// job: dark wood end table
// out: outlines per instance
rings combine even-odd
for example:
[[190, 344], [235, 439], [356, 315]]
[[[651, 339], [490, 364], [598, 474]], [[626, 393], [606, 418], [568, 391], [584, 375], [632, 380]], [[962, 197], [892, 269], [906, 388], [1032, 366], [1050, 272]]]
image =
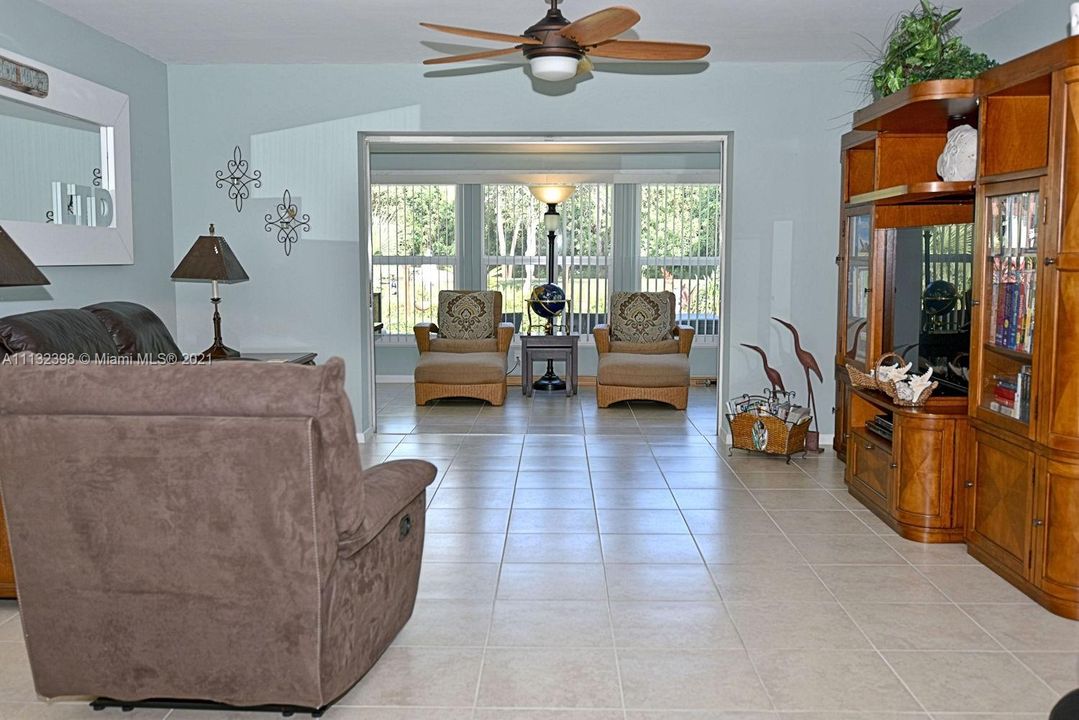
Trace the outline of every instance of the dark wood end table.
[[[522, 369], [522, 391], [525, 396], [532, 397], [533, 389], [556, 390], [565, 389], [567, 397], [577, 394], [578, 384], [578, 354], [579, 334], [530, 334], [520, 333]], [[533, 380], [533, 363], [538, 361], [548, 361], [547, 373], [539, 380]], [[554, 374], [553, 365], [555, 361], [565, 362], [567, 379], [564, 381]]]

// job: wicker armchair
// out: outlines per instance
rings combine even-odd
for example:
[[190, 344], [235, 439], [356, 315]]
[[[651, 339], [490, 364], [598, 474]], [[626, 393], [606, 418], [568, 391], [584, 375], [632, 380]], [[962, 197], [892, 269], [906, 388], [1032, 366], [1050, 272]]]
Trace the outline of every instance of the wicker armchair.
[[416, 405], [423, 405], [434, 399], [449, 397], [465, 397], [485, 400], [496, 406], [503, 406], [506, 395], [507, 354], [514, 334], [513, 323], [501, 323], [502, 295], [496, 291], [467, 291], [445, 290], [438, 294], [438, 323], [421, 323], [413, 327], [420, 356], [414, 372]]
[[684, 410], [687, 406], [690, 375], [689, 354], [695, 333], [692, 327], [676, 325], [675, 316], [676, 299], [672, 292], [617, 292], [612, 295], [608, 324], [596, 326], [593, 331], [599, 358], [597, 378], [597, 405], [602, 408], [623, 400], [651, 400], [665, 403]]

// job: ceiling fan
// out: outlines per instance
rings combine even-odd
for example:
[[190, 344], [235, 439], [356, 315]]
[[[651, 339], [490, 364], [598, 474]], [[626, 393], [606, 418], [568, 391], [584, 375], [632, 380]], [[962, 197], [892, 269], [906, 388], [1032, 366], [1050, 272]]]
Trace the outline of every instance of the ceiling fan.
[[513, 43], [511, 47], [429, 59], [423, 62], [428, 65], [460, 62], [501, 56], [521, 51], [529, 61], [533, 77], [554, 82], [570, 79], [593, 69], [588, 56], [643, 61], [688, 61], [704, 57], [712, 49], [707, 45], [618, 39], [614, 37], [632, 28], [640, 19], [640, 15], [630, 7], [615, 5], [570, 22], [557, 7], [563, 0], [548, 0], [550, 8], [545, 16], [518, 36], [509, 34], [422, 22], [421, 26], [437, 31], [475, 38]]

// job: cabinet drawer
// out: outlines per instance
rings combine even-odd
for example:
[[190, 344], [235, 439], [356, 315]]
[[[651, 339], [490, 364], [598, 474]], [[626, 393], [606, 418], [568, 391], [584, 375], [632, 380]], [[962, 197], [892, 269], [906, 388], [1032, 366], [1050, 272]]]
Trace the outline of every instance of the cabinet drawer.
[[851, 459], [851, 478], [860, 485], [862, 490], [870, 494], [884, 509], [888, 509], [888, 501], [893, 478], [892, 457], [890, 450], [864, 432], [854, 429], [852, 433], [848, 452]]

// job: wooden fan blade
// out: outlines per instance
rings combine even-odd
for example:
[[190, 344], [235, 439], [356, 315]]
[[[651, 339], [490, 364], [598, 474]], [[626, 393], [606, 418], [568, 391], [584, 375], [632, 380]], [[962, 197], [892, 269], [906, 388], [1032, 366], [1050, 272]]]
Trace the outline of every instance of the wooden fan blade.
[[513, 43], [519, 45], [537, 45], [542, 44], [540, 40], [531, 37], [517, 36], [480, 30], [421, 22], [420, 25], [429, 29], [452, 34], [475, 38], [500, 41]]
[[633, 60], [656, 61], [680, 61], [695, 60], [706, 56], [711, 50], [710, 46], [696, 44], [630, 40], [611, 40], [586, 50], [591, 56]]
[[520, 50], [518, 46], [506, 48], [449, 56], [428, 59], [423, 61], [423, 65], [432, 65], [461, 62], [499, 56], [513, 53]]
[[582, 46], [593, 45], [604, 41], [624, 32], [634, 26], [640, 19], [640, 15], [631, 8], [623, 6], [614, 6], [590, 14], [568, 24], [559, 31], [562, 36], [571, 40]]

